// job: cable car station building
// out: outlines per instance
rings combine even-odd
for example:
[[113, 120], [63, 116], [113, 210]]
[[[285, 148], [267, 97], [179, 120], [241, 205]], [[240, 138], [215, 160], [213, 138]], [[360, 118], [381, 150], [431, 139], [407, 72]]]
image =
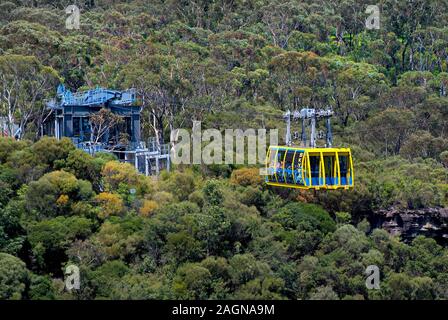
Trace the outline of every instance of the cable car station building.
[[[74, 93], [59, 84], [57, 91], [57, 97], [48, 101], [46, 105], [50, 112], [44, 123], [44, 134], [58, 138], [67, 137], [71, 139], [77, 148], [81, 149], [91, 154], [98, 152], [106, 152], [113, 153], [121, 161], [133, 164], [139, 172], [149, 175], [154, 175], [159, 173], [161, 169], [169, 169], [170, 162], [169, 155], [169, 145], [157, 145], [154, 138], [146, 142], [141, 140], [140, 123], [141, 106], [137, 104], [137, 98], [134, 90], [118, 91], [99, 88], [82, 92]], [[101, 137], [99, 142], [94, 143], [92, 137], [92, 125], [89, 118], [103, 108], [107, 108], [114, 114], [122, 117], [123, 121], [109, 129]]]

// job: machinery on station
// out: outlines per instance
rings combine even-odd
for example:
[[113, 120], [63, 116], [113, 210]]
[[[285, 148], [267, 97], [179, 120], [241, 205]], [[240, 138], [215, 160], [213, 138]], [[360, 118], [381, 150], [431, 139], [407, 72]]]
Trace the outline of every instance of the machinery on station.
[[[270, 146], [267, 153], [266, 162], [266, 175], [265, 180], [268, 185], [291, 188], [310, 189], [348, 189], [354, 186], [354, 172], [352, 155], [350, 148], [337, 148], [333, 147], [333, 141], [330, 118], [334, 113], [331, 108], [325, 109], [315, 109], [306, 108], [292, 112], [288, 111], [283, 115], [286, 123], [286, 129], [285, 146]], [[291, 136], [291, 118], [301, 123], [300, 145], [296, 146], [293, 145], [293, 140]], [[325, 120], [326, 133], [321, 131], [316, 132], [318, 120]], [[309, 143], [307, 147], [307, 124], [310, 123], [310, 134]], [[317, 146], [317, 139], [325, 140], [325, 145], [321, 147]], [[296, 131], [293, 136], [295, 140], [299, 140], [299, 135]]]

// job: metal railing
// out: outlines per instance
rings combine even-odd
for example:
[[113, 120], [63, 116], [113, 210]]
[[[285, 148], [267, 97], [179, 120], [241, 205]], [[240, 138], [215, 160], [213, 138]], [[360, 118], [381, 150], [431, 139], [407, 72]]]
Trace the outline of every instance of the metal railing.
[[[93, 155], [98, 152], [106, 151], [107, 150], [107, 146], [106, 145], [102, 143], [82, 142], [75, 143], [75, 140], [74, 143], [77, 148], [82, 150], [92, 155]], [[78, 139], [76, 138], [72, 138], [72, 140]]]
[[[170, 152], [170, 143], [160, 145], [159, 148], [154, 140], [150, 139], [147, 145], [144, 141], [138, 142], [130, 142], [126, 145], [122, 145], [126, 151], [132, 151], [147, 150], [151, 153], [154, 153], [162, 155], [168, 155]], [[116, 145], [112, 145], [105, 143], [96, 143], [88, 141], [80, 141], [80, 139], [76, 137], [72, 137], [71, 139], [73, 143], [77, 148], [89, 153], [90, 154], [94, 154], [101, 151], [114, 151], [114, 149], [121, 149]]]

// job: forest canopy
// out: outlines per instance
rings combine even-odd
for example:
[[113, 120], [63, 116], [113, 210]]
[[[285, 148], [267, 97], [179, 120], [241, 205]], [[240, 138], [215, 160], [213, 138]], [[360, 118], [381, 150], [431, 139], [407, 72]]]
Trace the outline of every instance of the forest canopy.
[[[448, 249], [434, 239], [420, 235], [406, 242], [369, 222], [368, 215], [378, 210], [412, 210], [448, 207], [448, 1], [383, 1], [380, 7], [380, 29], [365, 28], [367, 1], [343, 0], [299, 0], [281, 1], [253, 0], [219, 1], [143, 0], [127, 1], [109, 0], [69, 1], [80, 8], [80, 29], [66, 29], [66, 0], [9, 0], [0, 2], [0, 207], [0, 299], [448, 299]], [[308, 106], [318, 108], [333, 107], [334, 145], [350, 147], [354, 153], [356, 184], [354, 191], [303, 192], [266, 187], [255, 166], [215, 165], [178, 166], [154, 179], [138, 174], [130, 164], [121, 163], [112, 155], [100, 152], [93, 156], [75, 148], [70, 140], [44, 137], [42, 128], [47, 112], [44, 101], [54, 96], [59, 82], [74, 92], [99, 86], [119, 90], [136, 88], [142, 107], [142, 139], [153, 137], [167, 143], [174, 128], [191, 128], [194, 121], [201, 121], [203, 129], [251, 128], [280, 129], [280, 137], [284, 136], [283, 112]], [[64, 290], [64, 269], [71, 264], [79, 266], [82, 279], [81, 290]], [[368, 290], [365, 285], [365, 268], [376, 264], [381, 270], [381, 290]]]

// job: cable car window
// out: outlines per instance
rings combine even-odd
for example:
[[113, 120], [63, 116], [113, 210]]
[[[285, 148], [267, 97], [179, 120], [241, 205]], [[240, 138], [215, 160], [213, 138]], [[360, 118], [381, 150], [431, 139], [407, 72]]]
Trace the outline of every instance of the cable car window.
[[277, 149], [270, 149], [269, 152], [269, 164], [268, 181], [272, 182], [276, 182], [275, 174], [276, 172], [276, 157]]
[[310, 165], [311, 173], [312, 185], [320, 185], [319, 181], [320, 161], [320, 155], [311, 155], [309, 156], [310, 160]]
[[351, 154], [347, 156], [348, 168], [348, 175], [349, 183], [348, 183], [351, 187], [353, 184], [353, 166]]
[[287, 150], [285, 160], [284, 173], [286, 180], [285, 178], [286, 183], [291, 184], [295, 183], [294, 182], [293, 177], [293, 169], [292, 171], [293, 166], [294, 150]]
[[331, 155], [329, 156], [324, 156], [325, 174], [325, 183], [328, 185], [334, 185], [335, 183], [335, 156]]
[[303, 184], [302, 169], [302, 164], [304, 152], [300, 151], [296, 151], [295, 153], [294, 162], [294, 179], [296, 184]]
[[340, 177], [341, 175], [341, 185], [347, 185], [348, 183], [347, 179], [348, 169], [348, 156], [346, 155], [339, 155]]
[[286, 150], [278, 150], [276, 162], [276, 174], [277, 182], [282, 183], [286, 182], [285, 181], [284, 175], [284, 171], [283, 171], [285, 163], [284, 158]]

